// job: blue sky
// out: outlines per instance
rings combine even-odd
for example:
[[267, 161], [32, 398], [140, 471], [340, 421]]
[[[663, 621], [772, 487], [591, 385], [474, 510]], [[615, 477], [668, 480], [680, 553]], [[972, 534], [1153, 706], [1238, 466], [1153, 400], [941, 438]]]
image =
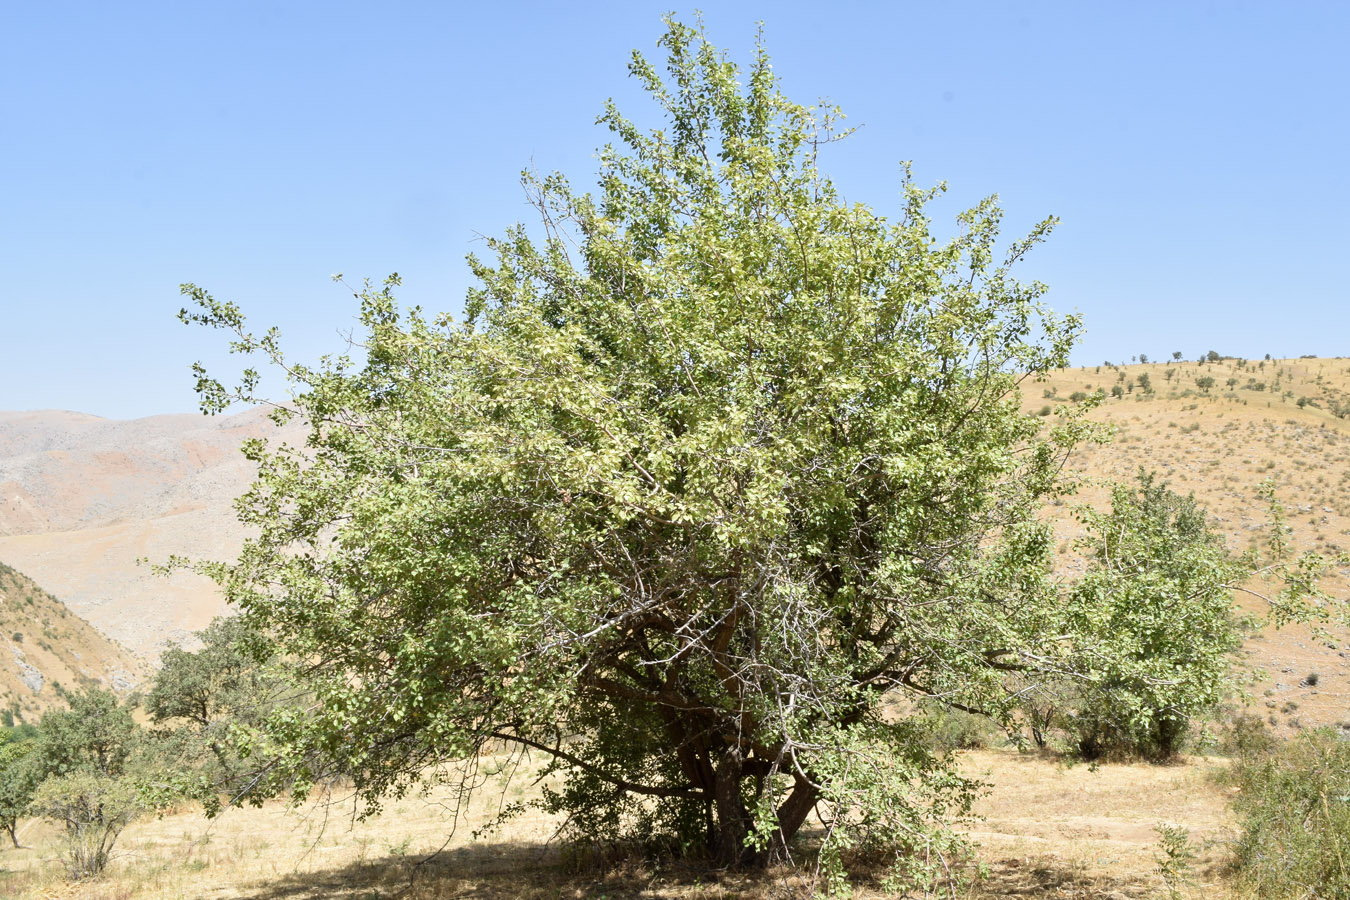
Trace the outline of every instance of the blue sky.
[[[529, 164], [587, 183], [605, 135], [592, 122], [608, 96], [640, 118], [644, 104], [624, 70], [631, 48], [654, 52], [667, 2], [606, 4], [294, 3], [10, 3], [0, 12], [0, 295], [0, 409], [66, 408], [117, 418], [194, 410], [190, 362], [229, 372], [221, 336], [177, 324], [179, 282], [194, 281], [243, 306], [257, 325], [276, 324], [301, 358], [339, 349], [353, 323], [354, 303], [328, 276], [404, 276], [403, 301], [457, 311], [469, 280], [463, 260], [476, 238], [528, 217], [517, 175]], [[1345, 61], [1350, 5], [1297, 3], [721, 3], [703, 0], [711, 38], [745, 60], [759, 19], [789, 96], [838, 102], [861, 130], [823, 162], [849, 199], [895, 212], [898, 160], [912, 159], [920, 182], [947, 181], [951, 191], [934, 213], [941, 222], [989, 192], [1001, 194], [1010, 237], [1053, 212], [1064, 224], [1022, 271], [1049, 283], [1052, 306], [1084, 313], [1088, 331], [1075, 356], [1083, 364], [1139, 354], [1350, 355], [1345, 268], [1350, 244], [1350, 66]]]

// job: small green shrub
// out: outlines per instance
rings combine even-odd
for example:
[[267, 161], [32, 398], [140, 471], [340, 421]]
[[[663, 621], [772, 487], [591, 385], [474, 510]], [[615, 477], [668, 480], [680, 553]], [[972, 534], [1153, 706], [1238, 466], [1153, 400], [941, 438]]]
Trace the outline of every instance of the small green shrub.
[[1232, 803], [1239, 820], [1239, 835], [1235, 843], [1235, 874], [1240, 885], [1260, 897], [1350, 898], [1350, 744], [1342, 740], [1330, 729], [1307, 730], [1272, 752], [1241, 757], [1229, 774], [1240, 790]]
[[1240, 713], [1230, 719], [1226, 728], [1219, 734], [1215, 750], [1222, 755], [1242, 759], [1252, 759], [1269, 754], [1275, 750], [1278, 745], [1278, 740], [1267, 724], [1259, 715]]
[[1159, 845], [1160, 855], [1155, 858], [1158, 873], [1162, 878], [1170, 900], [1182, 900], [1186, 896], [1183, 889], [1194, 884], [1193, 866], [1197, 856], [1196, 849], [1191, 845], [1188, 828], [1160, 824], [1154, 827], [1159, 836]]
[[78, 880], [98, 876], [106, 866], [116, 840], [124, 828], [138, 817], [149, 811], [150, 807], [130, 780], [110, 777], [86, 770], [50, 777], [38, 787], [31, 808], [34, 813], [54, 820], [65, 826], [66, 866], [72, 879]]
[[1006, 734], [989, 718], [950, 708], [935, 701], [922, 703], [927, 737], [926, 742], [931, 750], [942, 753], [958, 750], [984, 749], [1001, 744], [1006, 738]]

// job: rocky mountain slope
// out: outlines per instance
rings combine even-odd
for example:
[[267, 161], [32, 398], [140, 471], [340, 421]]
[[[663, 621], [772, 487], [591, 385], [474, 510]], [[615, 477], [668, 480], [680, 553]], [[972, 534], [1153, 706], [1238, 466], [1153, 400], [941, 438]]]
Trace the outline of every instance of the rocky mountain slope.
[[195, 558], [229, 558], [236, 553], [243, 536], [229, 502], [249, 485], [253, 470], [237, 451], [245, 437], [270, 433], [274, 428], [258, 410], [216, 419], [183, 414], [119, 422], [64, 411], [0, 412], [0, 557], [62, 597], [73, 611], [144, 658], [153, 659], [168, 640], [183, 641], [225, 609], [212, 583], [187, 573], [164, 579], [136, 561], [141, 557], [160, 562], [174, 553]]
[[0, 712], [6, 723], [35, 720], [45, 708], [59, 701], [61, 688], [75, 690], [89, 683], [121, 691], [135, 687], [145, 675], [145, 662], [134, 657], [128, 650], [103, 636], [92, 625], [70, 612], [64, 604], [21, 573], [0, 562]]

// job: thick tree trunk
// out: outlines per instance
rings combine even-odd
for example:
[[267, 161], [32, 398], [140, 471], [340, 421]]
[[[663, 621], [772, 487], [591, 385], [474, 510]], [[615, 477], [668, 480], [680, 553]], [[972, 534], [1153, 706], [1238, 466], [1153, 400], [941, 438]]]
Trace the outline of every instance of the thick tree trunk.
[[714, 800], [717, 818], [717, 834], [715, 855], [719, 864], [730, 867], [740, 866], [753, 861], [755, 854], [745, 843], [751, 829], [751, 821], [741, 795], [742, 756], [739, 746], [731, 745], [723, 752], [716, 769]]
[[793, 789], [777, 811], [778, 829], [770, 845], [770, 862], [781, 862], [788, 860], [788, 847], [793, 838], [802, 826], [819, 799], [819, 791], [802, 775], [796, 775]]

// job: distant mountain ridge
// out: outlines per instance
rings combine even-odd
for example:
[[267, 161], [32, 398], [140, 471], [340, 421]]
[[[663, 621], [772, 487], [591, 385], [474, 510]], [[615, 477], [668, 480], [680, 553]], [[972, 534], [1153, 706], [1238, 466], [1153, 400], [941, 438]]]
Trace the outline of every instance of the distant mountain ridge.
[[158, 561], [175, 554], [196, 558], [229, 559], [236, 555], [244, 535], [229, 502], [249, 486], [255, 471], [237, 450], [243, 439], [276, 432], [261, 409], [229, 416], [171, 415], [121, 421], [65, 411], [0, 412], [0, 556], [59, 596], [77, 614], [143, 658], [154, 660], [167, 641], [183, 641], [226, 608], [216, 589], [207, 579], [185, 574], [163, 579], [135, 561], [142, 556]]

